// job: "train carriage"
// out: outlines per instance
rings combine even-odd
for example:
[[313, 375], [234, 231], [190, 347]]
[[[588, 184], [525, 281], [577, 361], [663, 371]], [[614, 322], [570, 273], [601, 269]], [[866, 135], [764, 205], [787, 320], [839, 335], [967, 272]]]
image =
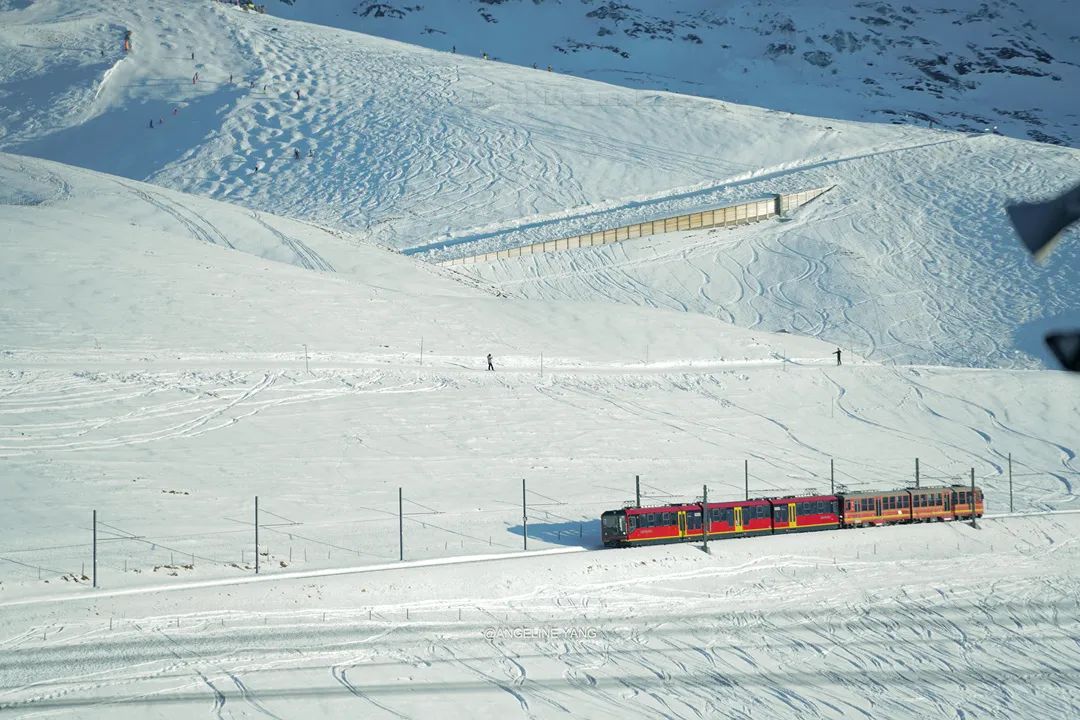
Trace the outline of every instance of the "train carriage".
[[[960, 485], [832, 495], [796, 496], [712, 503], [705, 508], [710, 540], [766, 534], [776, 534], [939, 520], [963, 520], [975, 515], [982, 518], [985, 507], [982, 489]], [[703, 533], [702, 503], [685, 503], [656, 507], [631, 507], [604, 512], [601, 518], [602, 540], [607, 548], [701, 540]]]
[[777, 534], [783, 533], [800, 532], [835, 529], [840, 527], [840, 498], [834, 495], [823, 496], [814, 496], [774, 498], [769, 501], [772, 507], [773, 532]]
[[895, 490], [844, 494], [843, 523], [845, 527], [853, 527], [911, 522], [911, 496], [908, 490]]

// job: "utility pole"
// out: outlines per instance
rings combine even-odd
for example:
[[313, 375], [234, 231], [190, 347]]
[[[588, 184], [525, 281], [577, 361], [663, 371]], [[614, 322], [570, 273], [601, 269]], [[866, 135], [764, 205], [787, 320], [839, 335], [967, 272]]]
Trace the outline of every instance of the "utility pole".
[[523, 521], [523, 549], [527, 551], [527, 516], [526, 493], [526, 481], [523, 477], [522, 482], [522, 499]]
[[970, 502], [971, 512], [971, 524], [973, 528], [977, 528], [976, 519], [976, 508], [975, 483], [974, 468], [971, 468], [971, 498]]
[[830, 494], [835, 494], [835, 484], [834, 463], [834, 459], [830, 458]]
[[703, 550], [708, 554], [709, 525], [707, 501], [707, 485], [703, 485], [702, 516]]
[[257, 576], [259, 573], [259, 542], [258, 531], [259, 527], [258, 516], [258, 496], [255, 496], [254, 524], [255, 530], [255, 572]]
[[401, 487], [399, 487], [399, 561], [404, 561], [403, 540], [403, 492]]
[[640, 509], [641, 507], [640, 477], [639, 475], [635, 475], [636, 499], [636, 507]]
[[749, 500], [749, 488], [748, 471], [748, 459], [744, 461], [744, 473], [745, 495], [745, 500]]
[[93, 512], [93, 546], [92, 575], [93, 587], [97, 589], [97, 575], [96, 571], [97, 563], [97, 545], [96, 518], [97, 514], [95, 509]]
[[1012, 464], [1011, 453], [1009, 453], [1008, 458], [1009, 487], [1010, 513], [1014, 513], [1013, 496], [1013, 483]]
[[916, 489], [920, 488], [920, 462], [919, 458], [915, 458], [915, 487]]

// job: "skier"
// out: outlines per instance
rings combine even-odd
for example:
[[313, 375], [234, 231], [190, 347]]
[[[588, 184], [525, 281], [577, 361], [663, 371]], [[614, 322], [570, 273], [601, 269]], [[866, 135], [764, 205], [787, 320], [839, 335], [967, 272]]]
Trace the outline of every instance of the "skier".
[[298, 149], [294, 149], [294, 158], [295, 160], [299, 160], [301, 156], [299, 151]]
[[154, 123], [153, 119], [150, 119], [149, 124], [149, 128], [152, 129], [154, 128]]
[[193, 51], [191, 54], [191, 60], [194, 61], [195, 59], [195, 54]]
[[233, 74], [230, 74], [229, 79], [229, 83], [232, 84], [233, 84]]
[[192, 81], [193, 85], [197, 83], [198, 77], [198, 73], [195, 73], [193, 76]]
[[487, 371], [494, 371], [492, 354], [488, 352], [487, 357]]
[[456, 54], [456, 45], [455, 45], [453, 46], [452, 47], [452, 54]]
[[301, 94], [299, 90], [295, 90], [295, 92], [298, 101], [301, 100]]
[[840, 366], [842, 364], [841, 359], [841, 351], [838, 347], [837, 350], [832, 353], [836, 356], [837, 362], [837, 366]]
[[488, 56], [486, 52], [483, 52], [482, 55], [482, 59], [487, 60], [488, 58]]
[[256, 161], [254, 165], [254, 171], [256, 174], [259, 170], [259, 165], [257, 161]]

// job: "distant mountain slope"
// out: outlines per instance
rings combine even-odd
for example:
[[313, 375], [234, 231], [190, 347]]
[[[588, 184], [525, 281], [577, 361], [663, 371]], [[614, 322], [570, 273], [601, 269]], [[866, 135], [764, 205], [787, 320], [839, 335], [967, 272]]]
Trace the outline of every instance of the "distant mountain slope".
[[356, 30], [474, 56], [483, 54], [519, 65], [544, 67], [633, 87], [670, 90], [825, 117], [922, 123], [965, 130], [996, 126], [1007, 135], [1075, 146], [1080, 143], [1080, 111], [1072, 89], [1080, 85], [1080, 23], [1072, 0], [1042, 0], [1033, 4], [1006, 0], [910, 0], [897, 2], [840, 0], [798, 4], [781, 0], [738, 0], [722, 3], [709, 0], [450, 0], [423, 4], [405, 0], [268, 0], [272, 13]]
[[[876, 360], [974, 365], [1024, 365], [1010, 340], [1015, 324], [1074, 301], [1078, 264], [1067, 240], [1051, 272], [1056, 289], [1041, 288], [1004, 224], [1000, 206], [1010, 197], [1045, 195], [1076, 179], [1077, 150], [1043, 144], [905, 125], [827, 120], [703, 98], [632, 89], [443, 52], [333, 28], [247, 12], [216, 2], [41, 1], [0, 12], [0, 149], [86, 167], [352, 233], [360, 240], [404, 250], [455, 244], [459, 254], [513, 238], [525, 241], [562, 228], [619, 218], [619, 224], [690, 203], [727, 202], [835, 182], [850, 203], [808, 230], [853, 252], [842, 273], [859, 279], [861, 291], [872, 297], [882, 283], [932, 295], [913, 320], [908, 305], [874, 306], [882, 320], [869, 323], [858, 308], [813, 321], [837, 302], [830, 292], [797, 281], [802, 267], [794, 255], [772, 265], [762, 278], [790, 292], [778, 303], [756, 296], [753, 278], [743, 278], [743, 306], [726, 301], [703, 305], [697, 283], [654, 283], [653, 271], [629, 302], [702, 312], [761, 330], [793, 329], [872, 354]], [[570, 278], [536, 298], [580, 297], [580, 278]], [[946, 329], [896, 341], [889, 329], [918, 324]], [[875, 248], [916, 248], [923, 242], [934, 248], [935, 267], [917, 252], [875, 252]], [[299, 258], [279, 242], [264, 249], [288, 263]], [[353, 261], [322, 255], [338, 271]], [[696, 277], [691, 258], [675, 274]], [[121, 49], [125, 32], [132, 33], [133, 52]], [[955, 283], [952, 268], [964, 269]]]

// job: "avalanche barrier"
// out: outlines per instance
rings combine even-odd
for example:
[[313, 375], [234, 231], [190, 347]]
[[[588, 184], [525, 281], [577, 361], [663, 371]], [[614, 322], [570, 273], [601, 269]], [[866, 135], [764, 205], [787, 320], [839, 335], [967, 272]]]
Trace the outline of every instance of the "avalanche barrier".
[[782, 215], [814, 200], [835, 186], [827, 186], [789, 194], [777, 194], [770, 198], [724, 207], [660, 219], [507, 249], [443, 261], [439, 264], [445, 266], [456, 266], [489, 262], [532, 254], [555, 252], [607, 244], [664, 233], [747, 224]]

